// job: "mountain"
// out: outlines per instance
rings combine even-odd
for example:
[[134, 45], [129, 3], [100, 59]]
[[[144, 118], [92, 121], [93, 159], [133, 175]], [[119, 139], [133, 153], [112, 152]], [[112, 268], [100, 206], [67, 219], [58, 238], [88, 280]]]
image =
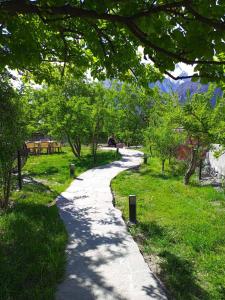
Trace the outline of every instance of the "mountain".
[[158, 81], [155, 83], [151, 83], [150, 82], [149, 87], [152, 88], [156, 86], [162, 91], [162, 92], [167, 93], [175, 92], [176, 88], [178, 87], [179, 83], [171, 80], [168, 78], [166, 78], [162, 81]]
[[[161, 81], [157, 81], [156, 83], [150, 83], [149, 86], [151, 88], [157, 86], [162, 92], [166, 93], [170, 93], [174, 92], [178, 94], [179, 99], [180, 103], [185, 103], [185, 102], [187, 98], [187, 94], [191, 94], [189, 95], [192, 96], [197, 93], [203, 93], [207, 92], [209, 84], [202, 84], [199, 82], [192, 82], [190, 78], [176, 81], [169, 78], [165, 78], [165, 79]], [[220, 88], [216, 88], [212, 100], [212, 105], [215, 105], [216, 98], [222, 96], [222, 91]], [[182, 71], [179, 76], [187, 76], [188, 74], [184, 71]]]
[[[207, 92], [209, 84], [202, 84], [199, 82], [192, 82], [190, 78], [185, 79], [181, 80], [173, 80], [170, 78], [165, 78], [161, 81], [153, 82], [154, 83], [149, 83], [149, 88], [157, 87], [163, 92], [168, 94], [177, 93], [181, 104], [186, 102], [187, 96], [189, 93], [191, 97], [192, 96], [197, 93], [203, 93]], [[214, 105], [215, 105], [216, 98], [222, 96], [222, 91], [220, 88], [216, 88], [214, 92], [214, 95], [211, 101], [213, 106]], [[110, 88], [111, 84], [112, 86], [112, 81], [108, 79], [106, 79], [103, 83], [106, 88]], [[185, 71], [180, 68], [179, 69], [180, 72], [179, 76], [187, 76], [189, 75]]]
[[[151, 88], [155, 87], [155, 86], [159, 88], [162, 92], [169, 93], [176, 92], [179, 87], [179, 86], [185, 81], [181, 80], [176, 81], [169, 78], [164, 78], [162, 81], [158, 81], [154, 83], [150, 83], [149, 86]], [[188, 74], [183, 71], [182, 71], [180, 75], [181, 76], [185, 76]], [[191, 80], [187, 79], [187, 83], [188, 82]]]
[[[178, 94], [180, 103], [185, 103], [185, 102], [187, 98], [187, 94], [189, 94], [191, 96], [198, 93], [204, 93], [208, 91], [209, 84], [202, 84], [198, 82], [192, 82], [191, 80], [189, 81], [185, 81], [179, 85], [175, 91]], [[223, 93], [221, 89], [220, 88], [216, 88], [214, 91], [214, 94], [211, 100], [211, 103], [214, 107], [216, 100], [217, 97], [221, 97]]]
[[184, 103], [185, 102], [187, 98], [187, 94], [191, 94], [189, 95], [192, 96], [197, 93], [202, 93], [207, 92], [208, 88], [208, 84], [201, 85], [203, 84], [198, 83], [200, 82], [184, 81], [184, 82], [180, 84], [177, 88], [175, 92], [177, 93], [179, 97], [180, 103]]

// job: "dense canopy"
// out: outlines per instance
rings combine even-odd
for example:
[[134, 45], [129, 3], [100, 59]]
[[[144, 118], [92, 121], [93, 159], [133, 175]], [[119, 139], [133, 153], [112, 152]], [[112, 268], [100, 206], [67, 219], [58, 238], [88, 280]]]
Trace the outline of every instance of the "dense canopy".
[[225, 36], [225, 0], [155, 0], [147, 0], [143, 1], [135, 0], [107, 0], [101, 1], [77, 0], [0, 0], [0, 61], [1, 67], [5, 67], [34, 70], [38, 66], [50, 61], [65, 63], [71, 62], [78, 66], [91, 69], [92, 75], [99, 77], [107, 72], [108, 77], [117, 77], [132, 74], [139, 75], [145, 73], [149, 74], [153, 73], [151, 65], [144, 64], [142, 55], [138, 54], [138, 49], [142, 46], [144, 59], [149, 59], [163, 72], [171, 76], [170, 71], [174, 69], [176, 63], [180, 62], [195, 65], [194, 77], [200, 76], [212, 80], [222, 79], [224, 73], [225, 57], [225, 46], [224, 42]]

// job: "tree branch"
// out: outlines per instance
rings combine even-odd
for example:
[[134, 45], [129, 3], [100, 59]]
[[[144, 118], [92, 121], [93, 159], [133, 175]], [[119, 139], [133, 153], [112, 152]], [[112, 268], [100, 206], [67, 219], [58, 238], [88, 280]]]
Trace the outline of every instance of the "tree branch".
[[[186, 79], [197, 78], [201, 78], [203, 77], [208, 79], [212, 79], [212, 77], [207, 74], [201, 75], [196, 74], [198, 73], [191, 74], [193, 75], [181, 76], [175, 76], [170, 73], [171, 72], [165, 71], [164, 70], [164, 74], [168, 75], [168, 76], [174, 80], [181, 80]], [[155, 60], [153, 59], [155, 58], [150, 57], [150, 58], [154, 63], [157, 67], [157, 64]]]
[[150, 16], [150, 15], [155, 13], [162, 12], [169, 13], [169, 14], [173, 13], [183, 17], [184, 18], [190, 20], [195, 20], [184, 16], [184, 15], [185, 14], [174, 9], [178, 8], [185, 7], [189, 13], [190, 13], [199, 21], [215, 28], [221, 30], [225, 30], [225, 23], [218, 20], [212, 19], [205, 17], [200, 14], [191, 6], [187, 0], [182, 0], [184, 1], [172, 2], [173, 3], [164, 4], [156, 6], [151, 6], [150, 10], [142, 11], [131, 16], [131, 19], [136, 19], [142, 17]]
[[[109, 44], [111, 49], [113, 53], [115, 53], [115, 49], [113, 43], [110, 38], [109, 38], [107, 34], [104, 33], [102, 29], [101, 29], [95, 24], [91, 23], [90, 25], [94, 28], [100, 39], [102, 36], [106, 41], [107, 39], [108, 44]], [[102, 43], [102, 40], [101, 41]]]
[[41, 12], [40, 11], [46, 15], [53, 16], [58, 15], [58, 16], [62, 15], [71, 16], [69, 17], [89, 18], [93, 19], [106, 20], [110, 21], [123, 23], [131, 17], [119, 16], [121, 15], [116, 15], [105, 13], [99, 13], [93, 10], [90, 10], [77, 7], [67, 4], [63, 6], [51, 6], [39, 7], [34, 4], [24, 2], [23, 0], [21, 4], [19, 1], [15, 0], [9, 1], [11, 0], [8, 1], [0, 4], [1, 10], [5, 11], [11, 15], [17, 15], [18, 13], [31, 14], [38, 14]]
[[131, 16], [131, 19], [136, 19], [142, 17], [150, 16], [151, 14], [158, 13], [163, 11], [164, 12], [170, 9], [178, 8], [184, 6], [184, 5], [186, 1], [184, 0], [182, 1], [176, 1], [171, 3], [159, 5], [152, 5], [149, 9], [145, 11], [141, 11]]
[[[219, 61], [197, 60], [191, 60], [180, 55], [158, 46], [151, 42], [148, 38], [147, 34], [142, 31], [136, 24], [132, 19], [142, 16], [141, 13], [134, 15], [130, 17], [110, 14], [106, 13], [97, 13], [96, 11], [75, 7], [68, 4], [63, 6], [56, 7], [56, 6], [40, 8], [33, 4], [22, 1], [22, 3], [17, 3], [19, 2], [14, 0], [12, 1], [8, 1], [1, 4], [2, 9], [7, 11], [12, 14], [23, 13], [29, 13], [40, 14], [40, 11], [42, 11], [49, 15], [65, 15], [73, 17], [88, 18], [111, 21], [112, 22], [118, 22], [126, 26], [143, 45], [151, 48], [169, 57], [173, 58], [188, 64], [206, 64], [221, 65], [225, 64], [225, 61]], [[184, 1], [174, 2], [167, 4], [162, 5], [154, 6], [147, 12], [142, 12], [143, 15], [148, 14], [151, 12], [157, 12], [162, 11], [169, 8], [184, 6], [188, 2], [185, 0]]]
[[198, 60], [191, 60], [182, 56], [178, 54], [167, 50], [163, 48], [158, 46], [153, 43], [148, 39], [148, 35], [144, 32], [131, 20], [130, 20], [126, 22], [127, 26], [134, 35], [135, 36], [136, 36], [143, 45], [151, 48], [167, 56], [172, 58], [177, 59], [178, 63], [180, 61], [189, 64], [206, 64], [221, 65], [225, 64], [225, 61], [218, 61]]
[[[105, 12], [99, 13], [96, 11], [74, 6], [68, 4], [61, 6], [37, 6], [36, 2], [21, 0], [10, 0], [6, 1], [0, 2], [0, 9], [10, 15], [15, 16], [19, 14], [35, 14], [39, 16], [45, 24], [49, 22], [62, 21], [73, 18], [79, 18], [89, 20], [103, 20], [108, 21], [115, 25], [117, 23], [121, 24], [124, 28], [127, 28], [133, 35], [144, 47], [152, 49], [158, 53], [166, 56], [166, 57], [174, 59], [174, 62], [182, 62], [193, 65], [193, 64], [214, 65], [224, 65], [225, 61], [221, 61], [190, 59], [187, 57], [187, 53], [181, 52], [174, 52], [160, 46], [151, 41], [149, 35], [144, 32], [135, 22], [136, 19], [160, 12], [164, 12], [168, 14], [176, 14], [186, 19], [185, 9], [198, 21], [209, 25], [217, 29], [224, 30], [225, 26], [224, 22], [208, 18], [199, 14], [190, 4], [187, 0], [178, 1], [157, 5], [153, 2], [149, 9], [144, 11], [139, 12], [130, 16], [124, 16]], [[114, 50], [114, 45], [110, 38], [96, 25], [95, 29], [100, 37], [100, 44], [102, 44], [102, 38], [106, 39], [110, 45], [113, 52]], [[193, 74], [193, 76], [183, 77], [175, 77], [168, 72], [164, 72], [169, 76], [175, 80], [196, 77], [201, 77], [197, 74]], [[66, 48], [65, 36], [63, 40]], [[70, 29], [68, 32], [72, 32]]]
[[195, 74], [184, 76], [175, 76], [170, 73], [171, 72], [165, 71], [164, 73], [174, 80], [190, 79], [191, 78], [200, 78], [204, 76], [201, 76], [195, 73]]
[[66, 65], [68, 52], [68, 47], [67, 42], [65, 38], [63, 30], [60, 30], [60, 35], [62, 39], [64, 46], [64, 61], [62, 70], [61, 75], [61, 77], [63, 77], [65, 72]]
[[194, 16], [195, 16], [195, 18], [201, 22], [213, 27], [220, 30], [224, 30], [225, 32], [225, 23], [217, 20], [208, 18], [201, 15], [196, 11], [195, 11], [191, 5], [190, 6], [188, 2], [185, 5], [185, 6], [190, 13]]

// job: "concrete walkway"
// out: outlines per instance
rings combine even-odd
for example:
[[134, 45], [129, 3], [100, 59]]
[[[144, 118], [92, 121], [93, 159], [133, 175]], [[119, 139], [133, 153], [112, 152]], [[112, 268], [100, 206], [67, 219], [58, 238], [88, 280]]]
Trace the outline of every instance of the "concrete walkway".
[[66, 251], [68, 260], [66, 270], [65, 279], [58, 287], [56, 295], [57, 300], [130, 300], [155, 299], [166, 299], [160, 287], [159, 283], [149, 269], [142, 256], [135, 242], [126, 230], [126, 226], [121, 216], [121, 212], [113, 207], [110, 185], [112, 178], [122, 171], [140, 165], [142, 153], [137, 151], [131, 150], [119, 149], [123, 156], [122, 160], [89, 170], [81, 175], [77, 179], [73, 181], [69, 188], [57, 199], [60, 215], [64, 222], [69, 235], [69, 240]]

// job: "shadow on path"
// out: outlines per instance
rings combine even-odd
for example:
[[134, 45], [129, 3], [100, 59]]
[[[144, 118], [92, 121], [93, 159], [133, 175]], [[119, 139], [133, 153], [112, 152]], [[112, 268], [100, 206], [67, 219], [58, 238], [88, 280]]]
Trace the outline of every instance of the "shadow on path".
[[56, 300], [74, 300], [72, 299], [85, 300], [103, 299], [112, 300], [129, 300], [133, 299], [137, 300], [152, 299], [166, 299], [159, 284], [148, 268], [131, 236], [127, 232], [126, 227], [118, 210], [114, 208], [112, 203], [113, 199], [110, 189], [110, 180], [117, 174], [126, 169], [138, 166], [141, 162], [142, 153], [129, 152], [129, 150], [123, 150], [123, 156], [121, 160], [103, 166], [97, 167], [88, 171], [81, 175], [82, 181], [77, 181], [72, 184], [65, 193], [57, 198], [57, 204], [60, 210], [60, 215], [64, 222], [69, 235], [69, 240], [66, 251], [67, 253], [67, 263], [65, 279], [59, 286], [56, 296]]
[[[93, 234], [91, 227], [94, 219], [90, 218], [90, 213], [94, 215], [94, 207], [88, 207], [81, 209], [77, 209], [73, 206], [74, 200], [70, 200], [62, 196], [61, 195], [58, 199], [61, 217], [65, 221], [67, 230], [70, 235], [69, 243], [66, 250], [68, 259], [68, 263], [66, 271], [67, 291], [63, 290], [64, 294], [62, 296], [58, 292], [56, 299], [73, 299], [75, 294], [79, 300], [97, 299], [93, 291], [93, 287], [99, 286], [104, 293], [105, 290], [105, 295], [111, 294], [113, 299], [117, 300], [126, 300], [122, 296], [117, 293], [112, 286], [107, 283], [102, 275], [98, 272], [96, 268], [102, 265], [110, 264], [113, 260], [119, 259], [123, 257], [123, 253], [116, 251], [117, 246], [126, 250], [126, 244], [125, 246], [126, 237], [124, 233], [114, 232], [106, 236], [98, 234]], [[116, 216], [109, 212], [107, 218], [98, 221], [99, 224], [108, 225], [124, 225]], [[99, 255], [94, 257], [92, 255], [92, 250], [99, 250]], [[102, 245], [107, 255], [101, 256], [101, 247]]]

